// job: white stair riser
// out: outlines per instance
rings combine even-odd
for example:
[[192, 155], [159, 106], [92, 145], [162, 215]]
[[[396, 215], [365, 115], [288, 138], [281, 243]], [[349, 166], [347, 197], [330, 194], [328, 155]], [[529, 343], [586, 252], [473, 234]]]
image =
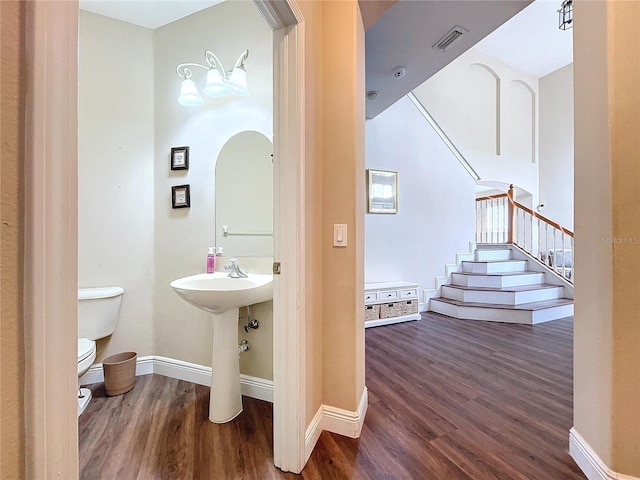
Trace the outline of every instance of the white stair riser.
[[570, 304], [556, 307], [552, 309], [546, 309], [540, 310], [533, 312], [533, 319], [532, 323], [535, 324], [541, 323], [554, 320], [571, 316], [573, 316], [574, 312], [574, 304]]
[[467, 275], [452, 273], [452, 284], [456, 285], [474, 287], [500, 288], [517, 286], [534, 285], [544, 283], [544, 273], [535, 273], [520, 275], [496, 276]]
[[522, 272], [526, 271], [527, 262], [523, 260], [521, 261], [507, 261], [485, 262], [463, 262], [463, 267], [462, 271], [468, 273], [490, 274], [497, 273], [501, 273]]
[[460, 319], [494, 321], [506, 323], [529, 324], [536, 324], [567, 317], [573, 315], [573, 305], [564, 305], [536, 311], [516, 310], [451, 305], [447, 303], [432, 299], [429, 305], [429, 309], [434, 312]]
[[461, 286], [476, 287], [499, 288], [530, 285], [540, 284], [544, 283], [544, 273], [535, 273], [519, 275], [499, 276], [466, 275], [453, 273], [452, 276], [452, 284]]
[[462, 301], [469, 303], [480, 303], [510, 305], [520, 305], [526, 303], [562, 298], [563, 294], [563, 287], [548, 288], [519, 292], [505, 292], [474, 290], [465, 290], [451, 287], [447, 285], [443, 286], [441, 295], [445, 298]]
[[507, 249], [508, 250], [490, 249], [485, 250], [475, 250], [475, 261], [498, 260], [506, 260], [511, 259], [511, 251]]

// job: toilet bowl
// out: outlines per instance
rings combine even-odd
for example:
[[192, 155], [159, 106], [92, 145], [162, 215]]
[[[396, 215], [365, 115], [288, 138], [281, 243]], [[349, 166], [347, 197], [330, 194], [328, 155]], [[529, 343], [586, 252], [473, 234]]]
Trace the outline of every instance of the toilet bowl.
[[[78, 361], [78, 379], [88, 371], [96, 357], [96, 340], [109, 336], [114, 332], [117, 324], [122, 295], [125, 291], [120, 287], [102, 287], [98, 288], [78, 288], [78, 347], [77, 351]], [[78, 403], [78, 416], [84, 411], [90, 400], [92, 395], [90, 390], [86, 388], [79, 388]]]
[[95, 360], [96, 354], [96, 345], [95, 341], [84, 338], [78, 338], [78, 377], [81, 377], [85, 373], [86, 373]]
[[[78, 338], [78, 378], [79, 378], [86, 373], [93, 363], [96, 357], [96, 345], [95, 341], [84, 338]], [[78, 416], [85, 410], [92, 396], [91, 390], [84, 388], [79, 388], [78, 395]]]

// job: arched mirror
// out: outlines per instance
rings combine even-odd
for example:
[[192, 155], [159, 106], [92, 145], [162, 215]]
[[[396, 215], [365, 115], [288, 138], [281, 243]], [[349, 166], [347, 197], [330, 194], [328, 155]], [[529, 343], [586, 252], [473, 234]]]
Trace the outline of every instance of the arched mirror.
[[223, 147], [217, 160], [215, 175], [215, 205], [216, 215], [215, 219], [216, 231], [215, 235], [216, 245], [224, 248], [225, 256], [273, 256], [273, 145], [267, 137], [257, 131], [244, 131], [230, 138]]

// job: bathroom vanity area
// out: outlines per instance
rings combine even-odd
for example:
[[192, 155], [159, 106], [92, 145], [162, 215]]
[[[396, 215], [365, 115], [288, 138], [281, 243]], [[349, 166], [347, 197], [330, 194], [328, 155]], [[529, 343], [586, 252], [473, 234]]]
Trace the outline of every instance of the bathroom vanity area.
[[394, 282], [385, 282], [369, 283], [365, 284], [364, 298], [365, 318], [365, 328], [417, 320], [421, 318], [418, 309], [418, 300], [419, 284], [405, 281], [396, 281]]

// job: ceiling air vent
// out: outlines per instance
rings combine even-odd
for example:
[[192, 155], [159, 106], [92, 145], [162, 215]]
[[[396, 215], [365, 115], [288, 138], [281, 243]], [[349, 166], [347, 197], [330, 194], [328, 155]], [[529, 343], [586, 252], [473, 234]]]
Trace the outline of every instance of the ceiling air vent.
[[466, 33], [468, 33], [468, 31], [462, 27], [458, 26], [455, 26], [437, 42], [431, 47], [437, 50], [444, 52], [456, 41], [460, 38]]

